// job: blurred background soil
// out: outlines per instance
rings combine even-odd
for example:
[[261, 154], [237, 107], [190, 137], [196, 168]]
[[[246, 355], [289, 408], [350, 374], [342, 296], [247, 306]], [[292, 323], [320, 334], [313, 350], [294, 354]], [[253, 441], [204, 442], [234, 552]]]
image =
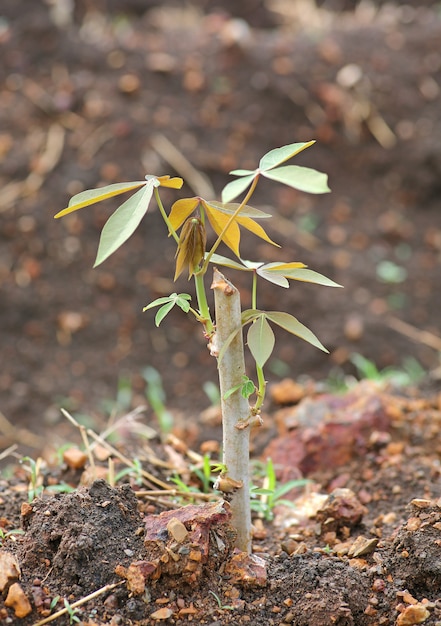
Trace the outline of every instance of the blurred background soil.
[[[154, 206], [130, 241], [98, 269], [92, 270], [101, 227], [117, 204], [112, 200], [59, 221], [52, 218], [76, 192], [103, 184], [143, 178], [146, 173], [182, 175], [188, 183], [178, 195], [218, 195], [236, 167], [255, 168], [261, 155], [276, 146], [313, 139], [318, 142], [295, 161], [328, 173], [332, 195], [309, 196], [264, 180], [252, 203], [274, 214], [267, 231], [283, 248], [272, 248], [251, 235], [242, 237], [244, 259], [301, 261], [344, 285], [344, 291], [294, 282], [288, 291], [265, 283], [258, 307], [289, 311], [310, 327], [331, 352], [329, 356], [290, 336], [282, 335], [266, 374], [269, 381], [306, 375], [319, 379], [352, 372], [351, 354], [360, 353], [380, 367], [399, 366], [411, 356], [438, 381], [440, 364], [441, 158], [441, 6], [439, 2], [404, 3], [270, 0], [159, 2], [151, 0], [3, 0], [0, 9], [0, 378], [0, 448], [16, 442], [41, 448], [48, 437], [67, 437], [59, 406], [95, 419], [104, 417], [122, 382], [132, 391], [131, 406], [145, 403], [143, 369], [151, 365], [161, 373], [169, 408], [179, 410], [190, 422], [209, 402], [202, 389], [204, 382], [216, 380], [216, 364], [206, 350], [201, 330], [183, 314], [173, 313], [156, 330], [153, 312], [142, 313], [142, 308], [156, 297], [189, 290], [185, 276], [172, 283], [174, 247]], [[250, 285], [232, 271], [228, 276], [241, 287], [245, 307], [250, 306]], [[163, 192], [163, 202], [169, 207], [178, 194]]]

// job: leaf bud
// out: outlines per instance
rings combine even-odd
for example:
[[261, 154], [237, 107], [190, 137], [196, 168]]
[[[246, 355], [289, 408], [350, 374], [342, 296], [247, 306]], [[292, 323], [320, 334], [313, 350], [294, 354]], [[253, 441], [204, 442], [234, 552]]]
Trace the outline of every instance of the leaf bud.
[[194, 217], [190, 217], [184, 222], [179, 239], [178, 248], [176, 254], [176, 267], [174, 279], [175, 281], [186, 267], [188, 267], [189, 275], [190, 279], [199, 266], [200, 262], [204, 259], [206, 242], [206, 233], [205, 228], [200, 218]]

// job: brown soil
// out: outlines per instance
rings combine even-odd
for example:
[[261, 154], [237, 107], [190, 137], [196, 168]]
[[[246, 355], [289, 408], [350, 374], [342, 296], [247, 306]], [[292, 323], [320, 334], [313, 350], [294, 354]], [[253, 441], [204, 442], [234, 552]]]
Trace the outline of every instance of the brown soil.
[[[441, 225], [439, 220], [440, 156], [441, 19], [437, 2], [403, 5], [330, 2], [299, 12], [291, 2], [190, 2], [183, 7], [167, 2], [114, 1], [65, 3], [4, 0], [0, 9], [0, 185], [0, 335], [2, 362], [0, 373], [0, 447], [18, 444], [16, 454], [45, 452], [77, 436], [72, 426], [60, 418], [60, 405], [98, 429], [105, 425], [119, 379], [128, 379], [132, 397], [115, 410], [134, 408], [144, 403], [143, 367], [153, 365], [162, 375], [177, 434], [193, 448], [219, 434], [219, 422], [198, 417], [207, 404], [201, 383], [215, 379], [216, 369], [193, 322], [175, 313], [157, 330], [142, 307], [156, 297], [188, 289], [185, 279], [173, 285], [173, 251], [163, 247], [164, 226], [154, 209], [130, 242], [98, 270], [92, 270], [99, 232], [113, 204], [84, 212], [60, 222], [51, 219], [73, 193], [101, 184], [138, 179], [146, 173], [183, 173], [158, 136], [169, 139], [197, 171], [208, 175], [219, 191], [235, 167], [255, 167], [257, 157], [275, 146], [317, 138], [317, 144], [297, 162], [328, 172], [333, 194], [311, 198], [267, 183], [260, 188], [254, 203], [275, 213], [268, 234], [282, 245], [281, 252], [244, 237], [243, 257], [302, 261], [346, 286], [343, 291], [303, 285], [287, 290], [267, 288], [258, 306], [290, 311], [311, 327], [330, 351], [330, 357], [282, 336], [267, 376], [273, 385], [282, 376], [322, 379], [339, 372], [354, 373], [350, 355], [357, 351], [384, 368], [413, 355], [428, 373], [421, 391], [401, 396], [377, 388], [348, 399], [350, 412], [326, 398], [315, 404], [316, 385], [306, 382], [299, 396], [314, 394], [296, 412], [271, 410], [254, 441], [253, 456], [272, 454], [283, 481], [301, 474], [313, 480], [312, 492], [333, 493], [333, 501], [340, 502], [336, 487], [352, 490], [351, 505], [365, 507], [357, 524], [337, 507], [335, 526], [318, 513], [292, 527], [282, 509], [274, 523], [257, 527], [253, 548], [267, 563], [267, 584], [261, 588], [242, 581], [224, 565], [231, 561], [231, 530], [224, 519], [211, 530], [226, 547], [221, 555], [210, 547], [192, 584], [165, 570], [156, 583], [146, 573], [142, 594], [127, 586], [129, 564], [160, 558], [146, 541], [145, 517], [162, 510], [124, 486], [113, 489], [100, 482], [68, 494], [38, 499], [19, 513], [27, 497], [27, 477], [21, 468], [1, 483], [0, 524], [7, 531], [22, 525], [26, 534], [5, 538], [2, 552], [13, 554], [22, 571], [19, 583], [33, 609], [24, 619], [3, 605], [15, 576], [6, 581], [0, 601], [0, 618], [10, 624], [36, 624], [57, 594], [73, 602], [109, 584], [121, 583], [80, 608], [78, 615], [86, 624], [148, 624], [160, 621], [150, 616], [163, 607], [163, 623], [339, 625], [441, 623], [438, 529], [441, 522], [438, 449], [440, 406], [436, 392], [439, 370]], [[51, 465], [44, 475], [47, 485], [65, 481], [77, 488], [82, 473]], [[120, 429], [120, 448], [131, 456], [140, 454], [140, 441], [124, 440], [133, 423]], [[146, 456], [142, 464], [162, 481], [170, 477]], [[184, 194], [201, 192], [199, 180], [190, 174]], [[233, 275], [248, 306], [249, 286]], [[156, 442], [155, 455], [169, 459], [162, 443]], [[357, 422], [361, 401], [366, 423]], [[177, 196], [164, 193], [167, 206]], [[361, 548], [350, 548], [361, 534]]]
[[[416, 624], [438, 625], [440, 618], [441, 492], [439, 457], [440, 396], [423, 399], [416, 392], [401, 393], [365, 382], [343, 395], [307, 395], [298, 405], [280, 409], [275, 415], [279, 433], [264, 453], [276, 457], [279, 479], [284, 482], [288, 473], [307, 476], [312, 482], [304, 494], [300, 488], [290, 493], [295, 506], [277, 505], [272, 523], [254, 518], [253, 561], [241, 560], [233, 551], [234, 532], [228, 521], [228, 503], [222, 501], [176, 508], [176, 498], [168, 499], [166, 493], [149, 500], [135, 480], [114, 489], [102, 479], [69, 493], [50, 495], [50, 485], [88, 483], [91, 467], [82, 472], [87, 456], [79, 463], [68, 462], [41, 475], [47, 490], [28, 505], [23, 470], [16, 470], [14, 479], [1, 482], [1, 523], [5, 533], [21, 526], [24, 535], [8, 534], [0, 551], [2, 597], [0, 601], [0, 615], [6, 624], [35, 624], [52, 613], [63, 608], [64, 597], [72, 604], [96, 591], [100, 594], [77, 608], [76, 617], [84, 624], [228, 624], [293, 624], [297, 626]], [[171, 472], [155, 468], [151, 447], [139, 444], [137, 455], [158, 479], [165, 480]], [[188, 449], [174, 437], [167, 446], [168, 456], [182, 467]], [[14, 603], [8, 596], [15, 583], [24, 593], [30, 605], [19, 599]], [[303, 423], [305, 408], [315, 419], [315, 429]], [[151, 442], [156, 454], [167, 456], [163, 446]], [[68, 616], [59, 616], [53, 623], [68, 624]], [[17, 569], [7, 576], [12, 558]], [[75, 472], [69, 465], [79, 465]]]

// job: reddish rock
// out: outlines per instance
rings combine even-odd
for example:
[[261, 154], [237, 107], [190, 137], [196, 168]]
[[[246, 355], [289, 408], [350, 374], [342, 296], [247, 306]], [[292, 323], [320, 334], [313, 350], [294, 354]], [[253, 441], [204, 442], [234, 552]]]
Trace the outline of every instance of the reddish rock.
[[286, 426], [279, 426], [282, 436], [272, 440], [265, 450], [263, 456], [267, 458], [277, 459], [277, 464], [285, 468], [280, 480], [288, 480], [296, 469], [304, 476], [314, 472], [348, 464], [354, 457], [365, 453], [370, 443], [372, 432], [386, 432], [390, 429], [396, 406], [389, 407], [388, 396], [380, 394], [378, 388], [370, 384], [360, 383], [354, 390], [343, 395], [324, 394], [316, 398], [305, 398], [287, 414], [285, 409], [284, 419]]
[[360, 502], [354, 493], [349, 489], [335, 489], [328, 497], [321, 508], [317, 511], [316, 518], [321, 524], [321, 529], [322, 533], [332, 531], [339, 532], [343, 527], [351, 528], [360, 523], [367, 510]]

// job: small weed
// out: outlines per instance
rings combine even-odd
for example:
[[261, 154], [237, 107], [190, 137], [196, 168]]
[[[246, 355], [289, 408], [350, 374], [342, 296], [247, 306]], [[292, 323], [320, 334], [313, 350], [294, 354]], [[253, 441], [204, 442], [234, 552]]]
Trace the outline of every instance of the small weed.
[[26, 456], [21, 459], [21, 463], [28, 462], [29, 464], [29, 468], [25, 467], [30, 473], [30, 479], [28, 487], [28, 502], [31, 502], [37, 497], [41, 494], [44, 488], [39, 480], [41, 461], [40, 457], [37, 461], [28, 456]]
[[155, 368], [148, 366], [142, 372], [143, 377], [147, 384], [146, 391], [146, 396], [158, 420], [161, 432], [165, 434], [169, 433], [173, 426], [173, 416], [166, 408], [165, 404], [166, 398], [164, 389], [162, 383], [162, 379], [159, 373]]
[[74, 491], [75, 489], [66, 483], [62, 482], [58, 484], [46, 486], [43, 483], [43, 477], [40, 472], [41, 468], [42, 459], [38, 457], [37, 461], [28, 456], [24, 456], [20, 461], [22, 463], [26, 462], [30, 465], [28, 467], [24, 466], [24, 467], [30, 474], [30, 479], [28, 489], [28, 501], [29, 503], [40, 496], [45, 490], [58, 493], [69, 493]]
[[399, 265], [391, 261], [383, 260], [378, 263], [376, 270], [377, 277], [381, 282], [393, 284], [397, 284], [401, 283], [405, 281], [407, 277], [407, 273], [406, 269]]
[[5, 531], [5, 529], [0, 527], [0, 547], [3, 547], [3, 545], [7, 539], [12, 538], [10, 539], [15, 540], [15, 536], [24, 534], [24, 531], [21, 529], [12, 529], [9, 531]]
[[58, 595], [51, 600], [50, 607], [51, 612], [57, 605], [60, 599], [60, 596]]
[[178, 487], [179, 491], [186, 493], [200, 493], [207, 494], [211, 493], [213, 486], [218, 478], [217, 474], [225, 470], [225, 467], [221, 462], [211, 461], [209, 454], [205, 454], [200, 465], [194, 465], [189, 468], [197, 478], [201, 486], [189, 485], [184, 482], [180, 476], [174, 475], [170, 480]]
[[412, 357], [408, 357], [403, 359], [401, 367], [390, 366], [380, 370], [374, 362], [359, 354], [356, 353], [351, 356], [350, 361], [356, 368], [357, 372], [357, 376], [351, 376], [345, 375], [341, 369], [334, 368], [324, 384], [327, 390], [337, 393], [344, 393], [356, 385], [359, 380], [370, 380], [383, 384], [390, 383], [397, 387], [403, 387], [419, 384], [427, 375], [427, 373], [418, 361]]
[[122, 412], [126, 412], [130, 411], [133, 394], [132, 384], [130, 378], [122, 376], [118, 379], [116, 394], [116, 398], [106, 398], [101, 401], [101, 410], [109, 416], [113, 417]]
[[320, 219], [318, 216], [311, 213], [309, 213], [302, 216], [298, 219], [298, 225], [300, 229], [309, 233], [314, 233], [319, 225]]
[[220, 405], [221, 401], [220, 393], [218, 385], [211, 381], [206, 381], [203, 385], [203, 389], [210, 402], [212, 406], [216, 406]]
[[114, 480], [115, 484], [121, 480], [124, 477], [128, 475], [134, 477], [137, 485], [142, 485], [143, 481], [142, 469], [142, 464], [138, 458], [134, 458], [130, 467], [124, 468], [117, 473]]
[[208, 493], [211, 491], [212, 487], [216, 480], [216, 478], [213, 474], [213, 467], [212, 463], [208, 454], [204, 454], [201, 467], [193, 466], [192, 470], [199, 479], [202, 485], [202, 493]]
[[235, 610], [235, 607], [234, 607], [230, 605], [223, 605], [222, 602], [217, 594], [210, 590], [209, 589], [209, 593], [213, 595], [220, 609], [225, 610]]
[[397, 386], [406, 386], [419, 383], [426, 376], [426, 372], [417, 360], [412, 357], [405, 358], [402, 364], [402, 368], [391, 367], [387, 367], [381, 370], [378, 369], [374, 362], [366, 358], [359, 354], [353, 354], [350, 360], [356, 367], [360, 378], [382, 382], [389, 382]]
[[79, 623], [81, 621], [79, 617], [76, 614], [78, 610], [77, 609], [72, 607], [66, 598], [62, 601], [64, 602], [64, 606], [68, 614], [69, 618], [69, 624], [71, 625], [75, 623]]
[[[307, 479], [294, 479], [278, 486], [274, 465], [271, 459], [268, 459], [265, 468], [265, 475], [263, 481], [263, 485], [261, 488], [252, 486], [250, 492], [251, 498], [251, 509], [259, 514], [259, 516], [268, 521], [272, 521], [274, 507], [278, 504], [284, 504], [288, 506], [294, 506], [293, 502], [289, 500], [283, 499], [283, 496], [293, 489], [305, 486], [311, 482]], [[260, 497], [257, 499], [252, 499], [256, 496]]]

